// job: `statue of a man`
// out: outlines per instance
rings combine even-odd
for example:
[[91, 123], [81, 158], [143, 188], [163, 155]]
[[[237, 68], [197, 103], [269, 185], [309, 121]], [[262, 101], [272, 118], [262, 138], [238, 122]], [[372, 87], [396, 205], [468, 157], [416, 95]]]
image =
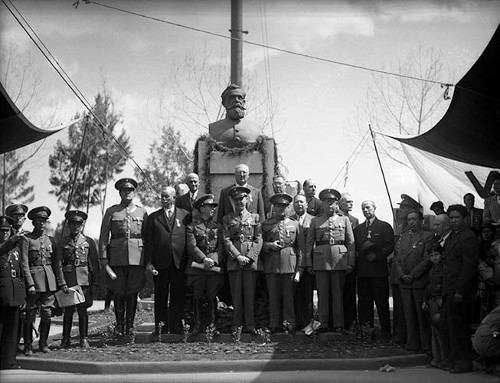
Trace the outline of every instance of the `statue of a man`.
[[260, 133], [257, 125], [253, 122], [247, 120], [243, 121], [245, 114], [245, 101], [246, 93], [238, 85], [230, 84], [221, 95], [222, 99], [222, 104], [226, 110], [226, 117], [219, 121], [209, 124], [209, 134], [211, 138], [228, 147], [233, 147], [244, 146], [246, 143], [255, 142]]

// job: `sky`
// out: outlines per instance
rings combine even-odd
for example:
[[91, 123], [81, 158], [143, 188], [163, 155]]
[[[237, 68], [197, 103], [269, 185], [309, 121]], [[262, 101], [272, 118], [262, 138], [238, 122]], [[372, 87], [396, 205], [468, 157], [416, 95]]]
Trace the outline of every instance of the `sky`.
[[[76, 10], [72, 5], [75, 0], [33, 1], [11, 0], [59, 62], [86, 98], [92, 100], [105, 82], [123, 116], [121, 126], [130, 136], [133, 156], [140, 166], [145, 166], [149, 146], [158, 135], [158, 122], [171, 123], [180, 130], [188, 148], [193, 148], [197, 137], [209, 129], [187, 124], [176, 107], [182, 101], [173, 92], [172, 73], [183, 69], [182, 64], [187, 52], [211, 51], [208, 68], [220, 67], [228, 64], [229, 40], [168, 24], [156, 22], [93, 4], [80, 3]], [[288, 0], [268, 1], [246, 0], [243, 5], [243, 29], [250, 31], [243, 39], [303, 54], [376, 69], [394, 66], [418, 46], [441, 50], [443, 63], [450, 68], [442, 82], [456, 83], [473, 64], [488, 43], [500, 20], [500, 1], [311, 1]], [[272, 130], [268, 127], [265, 133], [275, 138], [288, 181], [315, 178], [319, 190], [328, 187], [350, 192], [355, 202], [354, 215], [362, 219], [360, 203], [368, 198], [376, 202], [378, 217], [392, 223], [391, 209], [376, 157], [367, 143], [355, 158], [351, 158], [347, 183], [343, 181], [344, 175], [333, 181], [359, 143], [362, 134], [354, 129], [352, 121], [359, 118], [360, 106], [374, 85], [374, 76], [371, 72], [244, 44], [243, 51], [243, 67], [250, 78], [243, 78], [243, 84], [252, 84], [255, 91], [247, 95], [249, 108], [246, 118], [258, 121], [263, 111], [252, 109], [250, 105], [266, 105], [270, 102], [266, 95], [270, 92], [277, 111]], [[0, 3], [0, 49], [14, 49], [16, 64], [31, 60], [44, 89], [34, 106], [25, 111], [29, 120], [44, 128], [69, 122], [76, 113], [84, 111], [84, 107], [36, 48], [4, 5]], [[227, 36], [230, 28], [230, 1], [191, 0], [175, 1], [121, 1], [101, 0], [100, 3]], [[48, 138], [33, 160], [26, 166], [36, 190], [33, 206], [46, 205], [52, 209], [54, 225], [62, 219], [64, 208], [50, 193], [48, 158], [57, 140], [67, 140], [67, 132], [63, 130]], [[386, 158], [381, 159], [394, 205], [403, 192], [418, 198], [418, 183], [412, 171]], [[97, 237], [101, 217], [98, 209], [91, 209], [86, 233]], [[111, 186], [107, 205], [119, 203], [119, 196]], [[436, 124], [446, 109], [446, 103], [430, 121]], [[128, 163], [122, 176], [134, 176], [133, 165]], [[225, 86], [221, 85], [214, 93], [219, 95]], [[214, 99], [213, 108], [217, 111], [219, 100]], [[369, 121], [360, 121], [362, 126], [368, 126]]]

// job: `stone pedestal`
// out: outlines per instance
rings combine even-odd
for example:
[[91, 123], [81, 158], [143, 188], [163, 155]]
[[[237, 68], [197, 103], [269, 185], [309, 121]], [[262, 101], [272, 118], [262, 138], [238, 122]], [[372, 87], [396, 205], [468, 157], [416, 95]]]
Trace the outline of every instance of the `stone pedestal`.
[[[202, 140], [198, 142], [198, 172], [200, 179], [200, 185], [199, 190], [205, 193], [210, 193], [214, 194], [217, 201], [219, 201], [220, 191], [227, 186], [234, 184], [235, 180], [234, 173], [235, 166], [243, 163], [248, 165], [250, 170], [250, 177], [248, 183], [254, 187], [261, 188], [264, 199], [272, 189], [272, 179], [275, 173], [275, 151], [274, 140], [270, 138], [266, 138], [263, 143], [263, 151], [253, 151], [249, 152], [245, 151], [238, 153], [233, 150], [223, 151], [212, 150], [211, 146], [207, 142]], [[210, 156], [208, 163], [205, 159]]]

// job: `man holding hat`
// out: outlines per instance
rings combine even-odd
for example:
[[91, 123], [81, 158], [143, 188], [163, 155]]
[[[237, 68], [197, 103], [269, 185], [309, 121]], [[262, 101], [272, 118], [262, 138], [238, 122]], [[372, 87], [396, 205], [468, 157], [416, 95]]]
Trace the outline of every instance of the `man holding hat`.
[[58, 266], [62, 271], [58, 284], [66, 294], [69, 288], [76, 286], [80, 286], [85, 297], [85, 302], [72, 306], [64, 307], [63, 326], [63, 331], [61, 345], [62, 348], [69, 348], [71, 343], [71, 330], [75, 308], [78, 313], [80, 342], [80, 348], [89, 348], [88, 337], [88, 319], [87, 308], [93, 305], [92, 286], [97, 279], [99, 269], [97, 249], [93, 240], [82, 233], [84, 224], [87, 219], [87, 213], [77, 210], [66, 211], [65, 216], [68, 227], [68, 235], [62, 238], [58, 245], [57, 257], [57, 262]]
[[373, 329], [374, 321], [373, 303], [376, 303], [383, 339], [391, 341], [391, 326], [389, 308], [389, 289], [387, 257], [394, 251], [394, 232], [389, 223], [380, 220], [375, 216], [376, 206], [373, 201], [367, 200], [362, 202], [361, 208], [366, 221], [354, 228], [358, 285], [358, 312], [360, 326], [368, 325]]
[[217, 310], [217, 294], [224, 284], [224, 271], [223, 267], [224, 255], [224, 251], [222, 243], [222, 227], [215, 222], [214, 217], [218, 205], [214, 200], [214, 195], [208, 194], [197, 199], [194, 204], [194, 208], [199, 212], [198, 219], [187, 226], [187, 236], [188, 262], [186, 270], [188, 286], [192, 289], [194, 300], [193, 304], [194, 318], [194, 326], [192, 334], [195, 335], [202, 331], [203, 322], [203, 305], [207, 301], [209, 314], [208, 325], [215, 330], [215, 325]]
[[322, 202], [323, 214], [312, 219], [306, 241], [306, 255], [304, 265], [308, 267], [312, 267], [316, 274], [316, 281], [318, 293], [318, 309], [321, 325], [318, 332], [327, 332], [330, 314], [332, 315], [334, 331], [339, 332], [343, 330], [344, 326], [343, 299], [343, 290], [346, 274], [353, 271], [354, 265], [354, 238], [352, 228], [348, 217], [337, 214], [338, 204], [341, 195], [336, 189], [325, 189], [320, 192], [319, 197]]
[[[301, 232], [298, 222], [287, 217], [287, 210], [293, 198], [285, 193], [279, 193], [271, 196], [270, 201], [273, 206], [274, 217], [268, 219], [262, 224], [263, 242], [263, 251], [261, 255], [263, 262], [269, 296], [270, 324], [271, 332], [277, 332], [281, 328], [280, 317], [290, 326], [288, 330], [294, 329], [296, 324], [295, 320], [294, 301], [295, 283], [299, 281], [303, 270], [299, 271], [302, 265], [303, 245], [304, 241], [299, 239]], [[283, 304], [283, 310], [280, 309]]]
[[115, 306], [116, 328], [117, 335], [121, 337], [125, 334], [130, 335], [134, 325], [138, 294], [145, 285], [144, 254], [143, 246], [143, 233], [147, 216], [146, 209], [133, 203], [137, 182], [132, 178], [122, 178], [115, 183], [115, 187], [120, 193], [121, 203], [110, 207], [106, 210], [101, 226], [99, 242], [99, 251], [102, 268], [111, 267], [116, 276], [114, 280], [108, 272], [106, 276], [107, 285], [115, 292], [114, 300]]
[[25, 347], [24, 351], [26, 356], [32, 356], [32, 334], [36, 316], [37, 307], [40, 305], [40, 326], [39, 349], [45, 353], [49, 352], [47, 341], [50, 329], [52, 313], [55, 301], [53, 293], [57, 290], [57, 284], [56, 277], [59, 273], [55, 259], [55, 254], [56, 248], [54, 239], [46, 235], [45, 232], [47, 221], [51, 214], [50, 208], [44, 206], [40, 206], [32, 209], [28, 214], [28, 218], [33, 222], [34, 230], [25, 236], [21, 241], [21, 253], [23, 270], [25, 278], [28, 295], [27, 299], [25, 331], [24, 338]]
[[[15, 242], [13, 247], [5, 248], [5, 253], [0, 256], [0, 370], [19, 368], [16, 362], [16, 355], [17, 337], [20, 312], [20, 306], [24, 304], [26, 294], [24, 281], [21, 266], [20, 252]], [[14, 221], [11, 217], [5, 216], [0, 216], [0, 245], [4, 244], [8, 241]]]
[[145, 259], [147, 271], [153, 274], [153, 278], [155, 289], [155, 331], [152, 335], [156, 338], [162, 333], [183, 334], [182, 320], [184, 316], [185, 288], [185, 268], [187, 259], [186, 236], [186, 228], [190, 215], [188, 211], [174, 206], [176, 192], [173, 187], [167, 186], [161, 189], [161, 199], [162, 207], [150, 215], [146, 223], [145, 234]]
[[259, 256], [262, 246], [261, 224], [259, 215], [250, 213], [246, 208], [250, 192], [249, 188], [241, 186], [233, 186], [228, 193], [234, 203], [234, 211], [223, 217], [223, 241], [227, 256], [227, 264], [228, 276], [234, 310], [234, 318], [233, 322], [234, 330], [243, 325], [243, 312], [247, 332], [255, 332], [254, 303], [256, 280], [256, 273], [258, 269], [262, 270], [262, 266], [259, 262]]

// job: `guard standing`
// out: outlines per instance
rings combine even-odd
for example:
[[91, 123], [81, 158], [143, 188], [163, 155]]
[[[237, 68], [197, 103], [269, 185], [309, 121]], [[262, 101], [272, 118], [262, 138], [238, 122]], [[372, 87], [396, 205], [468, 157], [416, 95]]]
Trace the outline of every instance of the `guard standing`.
[[[298, 246], [303, 243], [303, 239], [299, 240], [300, 231], [298, 222], [287, 217], [287, 209], [292, 201], [292, 197], [284, 192], [271, 196], [270, 201], [273, 206], [274, 217], [267, 220], [262, 224], [263, 242], [263, 257], [264, 271], [269, 293], [270, 327], [272, 333], [280, 331], [280, 315], [288, 330], [295, 329], [294, 295], [295, 289], [295, 283], [299, 281], [300, 277], [297, 273], [302, 265], [302, 256], [303, 250]], [[281, 316], [281, 306], [283, 311]]]
[[33, 353], [32, 348], [32, 336], [33, 328], [36, 317], [36, 312], [38, 304], [40, 304], [40, 326], [39, 349], [45, 353], [49, 352], [47, 341], [50, 329], [52, 312], [54, 308], [55, 299], [53, 294], [57, 289], [56, 276], [59, 272], [54, 258], [56, 246], [53, 238], [44, 233], [47, 221], [51, 214], [50, 208], [44, 206], [40, 206], [32, 209], [28, 214], [28, 218], [32, 221], [34, 228], [33, 232], [25, 235], [21, 242], [21, 251], [22, 263], [28, 294], [27, 301], [25, 331], [24, 337], [25, 345], [25, 355], [30, 357]]
[[137, 182], [130, 178], [122, 178], [115, 183], [115, 188], [120, 192], [121, 203], [107, 209], [103, 218], [100, 232], [99, 247], [101, 266], [107, 270], [107, 284], [114, 292], [115, 313], [116, 321], [116, 332], [119, 338], [125, 334], [130, 335], [134, 325], [138, 294], [145, 285], [145, 273], [143, 243], [143, 236], [147, 213], [144, 208], [133, 203]]
[[[20, 252], [16, 242], [12, 242], [12, 244], [4, 247], [5, 253], [0, 256], [0, 305], [1, 309], [0, 314], [0, 370], [21, 368], [16, 363], [17, 329], [19, 323], [20, 307], [24, 304], [26, 295], [24, 282], [21, 267]], [[5, 216], [0, 216], [0, 245], [7, 244], [14, 221], [12, 218]]]
[[188, 286], [190, 286], [193, 292], [194, 300], [193, 307], [195, 324], [193, 330], [193, 335], [200, 333], [202, 329], [203, 319], [202, 320], [203, 306], [204, 302], [207, 301], [209, 314], [208, 325], [214, 328], [216, 319], [217, 309], [217, 294], [224, 284], [224, 279], [223, 258], [224, 250], [222, 244], [222, 227], [213, 220], [218, 204], [214, 202], [214, 195], [208, 194], [199, 198], [194, 202], [194, 207], [199, 213], [199, 219], [187, 226], [187, 245], [189, 257], [188, 264], [186, 270]]
[[65, 307], [63, 319], [63, 331], [61, 345], [62, 348], [69, 348], [71, 343], [71, 330], [75, 308], [78, 313], [80, 342], [80, 347], [85, 348], [89, 348], [88, 337], [88, 317], [87, 310], [93, 303], [92, 286], [96, 280], [97, 275], [99, 270], [97, 248], [93, 240], [82, 233], [83, 227], [88, 215], [85, 212], [77, 210], [66, 211], [65, 216], [69, 231], [69, 235], [63, 237], [59, 245], [57, 253], [57, 265], [61, 268], [62, 272], [61, 278], [58, 283], [66, 294], [72, 286], [80, 286], [84, 294], [85, 302], [72, 306]]
[[254, 304], [256, 280], [256, 272], [258, 268], [259, 256], [262, 246], [261, 225], [258, 214], [252, 214], [246, 208], [251, 189], [243, 186], [234, 186], [227, 192], [234, 203], [234, 211], [223, 217], [223, 241], [227, 256], [227, 270], [234, 310], [233, 326], [235, 330], [243, 324], [243, 312], [245, 320], [246, 331], [251, 333], [255, 332]]

